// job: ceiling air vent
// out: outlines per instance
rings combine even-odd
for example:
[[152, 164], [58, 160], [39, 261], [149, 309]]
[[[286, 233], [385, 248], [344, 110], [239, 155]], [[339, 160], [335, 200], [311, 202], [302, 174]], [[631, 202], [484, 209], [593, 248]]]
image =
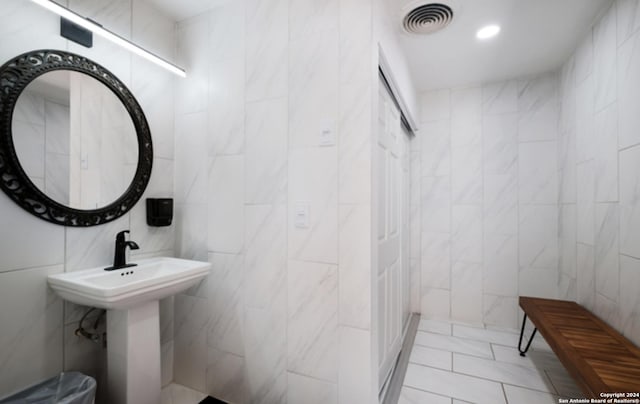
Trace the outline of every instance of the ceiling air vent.
[[453, 15], [453, 11], [449, 6], [439, 3], [429, 3], [415, 8], [404, 17], [403, 26], [406, 32], [417, 34], [430, 34], [438, 31], [446, 27], [452, 21]]

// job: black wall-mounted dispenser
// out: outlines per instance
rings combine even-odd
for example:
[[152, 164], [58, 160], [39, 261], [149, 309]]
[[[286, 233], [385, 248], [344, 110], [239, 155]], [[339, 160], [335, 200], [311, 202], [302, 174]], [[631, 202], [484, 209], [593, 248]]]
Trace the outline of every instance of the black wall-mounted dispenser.
[[173, 199], [169, 198], [146, 198], [147, 218], [147, 225], [156, 227], [171, 226], [173, 215]]

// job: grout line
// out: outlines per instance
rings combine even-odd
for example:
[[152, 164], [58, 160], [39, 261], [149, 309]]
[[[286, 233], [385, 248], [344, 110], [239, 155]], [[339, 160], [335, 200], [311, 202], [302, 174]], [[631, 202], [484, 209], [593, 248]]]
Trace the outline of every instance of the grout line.
[[501, 387], [504, 395], [505, 401], [508, 404], [509, 404], [504, 383], [501, 383]]

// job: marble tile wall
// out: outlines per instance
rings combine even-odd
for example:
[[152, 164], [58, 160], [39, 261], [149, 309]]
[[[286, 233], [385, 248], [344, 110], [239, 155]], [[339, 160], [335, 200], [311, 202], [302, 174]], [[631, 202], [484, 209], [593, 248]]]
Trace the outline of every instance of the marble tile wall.
[[[175, 381], [225, 400], [240, 403], [306, 403], [311, 396], [323, 403], [368, 403], [371, 392], [371, 313], [370, 278], [371, 155], [372, 51], [371, 0], [294, 1], [284, 0], [246, 0], [221, 2], [207, 12], [178, 23], [178, 58], [191, 74], [176, 86], [175, 176], [178, 223], [176, 238], [177, 255], [210, 261], [214, 267], [207, 282], [175, 298]], [[305, 229], [294, 225], [295, 207], [301, 203], [309, 207], [309, 223]]]
[[558, 165], [560, 178], [559, 261], [560, 278], [559, 297], [576, 300], [585, 305], [636, 344], [640, 344], [640, 303], [637, 298], [637, 291], [640, 257], [638, 226], [638, 170], [640, 163], [640, 124], [638, 110], [640, 103], [636, 89], [640, 79], [640, 33], [637, 21], [640, 3], [636, 0], [617, 0], [586, 35], [572, 57], [562, 66], [561, 91], [561, 127]]
[[[376, 13], [384, 8], [381, 0], [243, 0], [218, 2], [210, 11], [178, 23], [178, 57], [192, 74], [176, 88], [176, 195], [179, 219], [175, 247], [179, 256], [210, 260], [214, 267], [208, 282], [180, 296], [175, 313], [176, 335], [174, 350], [189, 356], [190, 360], [175, 359], [174, 373], [176, 381], [226, 400], [241, 403], [307, 403], [309, 399], [333, 403], [369, 403], [376, 392], [377, 370], [373, 356], [375, 296], [371, 274], [372, 262], [372, 163], [371, 134], [378, 79], [376, 32], [384, 32], [387, 39], [393, 31], [379, 21], [389, 15]], [[309, 207], [309, 225], [298, 227], [294, 219], [298, 205]]]
[[[106, 369], [103, 348], [73, 335], [78, 321], [87, 309], [64, 303], [47, 288], [46, 275], [107, 264], [112, 260], [115, 233], [124, 229], [131, 229], [131, 236], [141, 247], [134, 256], [173, 255], [175, 225], [168, 228], [147, 227], [144, 203], [139, 203], [126, 215], [114, 222], [92, 228], [66, 228], [50, 224], [25, 212], [2, 193], [0, 199], [0, 292], [2, 303], [0, 313], [0, 398], [65, 370], [78, 370], [97, 377], [99, 382], [98, 402], [100, 398]], [[3, 3], [0, 15], [4, 22], [0, 30], [3, 39], [0, 48], [1, 63], [26, 51], [46, 48], [66, 50], [88, 56], [114, 73], [129, 87], [143, 108], [151, 128], [154, 145], [154, 165], [151, 181], [143, 197], [172, 197], [174, 193], [173, 75], [98, 38], [94, 38], [94, 48], [87, 49], [68, 42], [59, 36], [59, 17], [31, 2], [8, 0]], [[60, 3], [98, 21], [116, 32], [169, 59], [173, 59], [175, 23], [142, 0], [122, 0], [111, 2], [99, 0], [68, 0]], [[164, 382], [170, 383], [173, 358], [173, 301], [161, 302]]]
[[412, 151], [412, 163], [420, 175], [414, 173], [412, 183], [412, 242], [418, 247], [411, 251], [413, 261], [420, 269], [420, 307], [422, 315], [471, 323], [482, 323], [505, 327], [515, 327], [517, 323], [517, 295], [557, 296], [558, 262], [558, 136], [560, 112], [559, 75], [552, 73], [463, 88], [435, 90], [421, 94], [421, 128]]

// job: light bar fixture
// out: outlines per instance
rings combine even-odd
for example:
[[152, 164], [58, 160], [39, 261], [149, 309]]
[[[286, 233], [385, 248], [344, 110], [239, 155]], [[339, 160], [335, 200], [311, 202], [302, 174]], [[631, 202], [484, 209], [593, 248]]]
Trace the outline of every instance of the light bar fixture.
[[86, 29], [102, 37], [111, 41], [132, 52], [164, 68], [181, 77], [186, 77], [185, 70], [146, 50], [142, 48], [114, 33], [104, 28], [98, 24], [50, 0], [31, 0], [35, 3]]

